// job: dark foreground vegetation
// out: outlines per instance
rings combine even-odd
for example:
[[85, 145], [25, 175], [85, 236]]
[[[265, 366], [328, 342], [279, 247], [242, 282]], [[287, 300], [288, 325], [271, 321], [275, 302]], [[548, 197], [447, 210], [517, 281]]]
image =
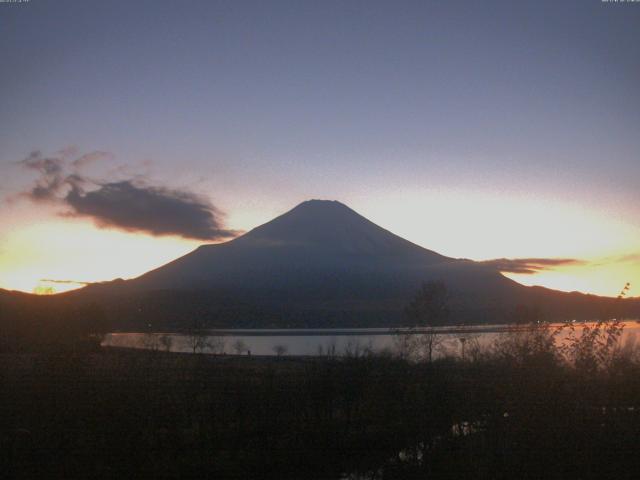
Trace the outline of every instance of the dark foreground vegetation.
[[631, 344], [622, 349], [616, 342], [620, 325], [606, 323], [572, 338], [563, 349], [554, 346], [554, 333], [544, 327], [509, 335], [484, 352], [468, 342], [466, 359], [413, 360], [408, 349], [401, 355], [355, 354], [347, 358], [279, 359], [177, 354], [158, 352], [78, 349], [40, 352], [7, 352], [0, 355], [0, 469], [11, 478], [340, 478], [401, 479], [417, 478], [556, 479], [636, 478], [640, 467], [640, 363]]

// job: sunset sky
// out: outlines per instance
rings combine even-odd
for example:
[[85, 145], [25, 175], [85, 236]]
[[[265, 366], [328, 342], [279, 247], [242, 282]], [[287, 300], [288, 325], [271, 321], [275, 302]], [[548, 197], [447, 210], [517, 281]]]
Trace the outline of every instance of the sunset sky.
[[0, 288], [40, 292], [63, 291], [90, 282], [137, 276], [205, 243], [222, 241], [265, 222], [310, 198], [337, 199], [391, 232], [444, 255], [481, 260], [509, 258], [539, 270], [535, 274], [505, 273], [521, 283], [615, 296], [628, 281], [633, 297], [640, 294], [640, 3], [608, 3], [597, 0], [563, 1], [253, 1], [32, 1], [0, 5]]

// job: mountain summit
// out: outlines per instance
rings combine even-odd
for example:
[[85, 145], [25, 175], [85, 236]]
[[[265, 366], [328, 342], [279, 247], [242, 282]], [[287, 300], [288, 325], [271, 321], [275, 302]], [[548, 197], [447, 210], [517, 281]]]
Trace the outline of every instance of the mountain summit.
[[309, 200], [300, 204], [288, 212], [234, 240], [236, 244], [251, 245], [306, 247], [328, 252], [347, 254], [359, 256], [406, 256], [432, 263], [448, 260], [447, 258], [418, 246], [378, 226], [345, 205], [337, 201], [321, 200]]
[[345, 282], [361, 281], [363, 276], [374, 275], [377, 283], [388, 283], [385, 279], [391, 271], [395, 275], [403, 271], [421, 269], [428, 266], [455, 261], [407, 241], [376, 225], [338, 201], [311, 200], [229, 242], [202, 246], [181, 258], [131, 281], [137, 288], [152, 289], [185, 289], [238, 288], [265, 293], [274, 289], [292, 290], [301, 285], [314, 285], [326, 291], [326, 279], [331, 278], [334, 285], [352, 290]]

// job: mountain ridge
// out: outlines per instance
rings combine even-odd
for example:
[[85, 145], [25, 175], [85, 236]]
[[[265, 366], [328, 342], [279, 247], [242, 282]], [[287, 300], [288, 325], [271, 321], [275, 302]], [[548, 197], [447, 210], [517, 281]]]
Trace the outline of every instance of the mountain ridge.
[[[453, 323], [499, 323], [514, 320], [513, 313], [519, 306], [540, 310], [548, 320], [589, 319], [614, 311], [621, 304], [614, 299], [524, 286], [506, 277], [493, 267], [474, 261], [447, 257], [410, 242], [375, 224], [340, 202], [324, 200], [310, 200], [228, 242], [201, 246], [189, 253], [133, 279], [104, 282], [54, 296], [72, 302], [97, 302], [115, 319], [115, 328], [132, 329], [153, 327], [180, 329], [194, 320], [212, 327], [270, 327], [393, 326], [407, 323], [402, 311], [423, 283], [432, 280], [444, 281], [449, 291]], [[640, 317], [640, 302], [624, 302], [625, 307], [634, 304]]]

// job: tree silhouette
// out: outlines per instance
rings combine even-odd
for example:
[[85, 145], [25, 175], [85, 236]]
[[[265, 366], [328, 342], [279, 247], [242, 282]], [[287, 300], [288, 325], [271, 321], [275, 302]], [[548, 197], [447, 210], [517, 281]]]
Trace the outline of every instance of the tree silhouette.
[[414, 298], [406, 308], [406, 315], [418, 326], [431, 326], [445, 324], [449, 317], [449, 298], [446, 286], [443, 281], [430, 281], [423, 284]]
[[193, 354], [198, 353], [203, 353], [208, 346], [208, 333], [204, 326], [204, 322], [193, 318], [192, 321], [188, 323], [188, 327], [186, 330], [187, 343], [191, 349]]
[[246, 344], [245, 343], [242, 339], [239, 339], [234, 342], [233, 347], [233, 348], [237, 355], [241, 355], [247, 348]]
[[[423, 284], [413, 299], [406, 308], [405, 313], [408, 318], [413, 322], [413, 326], [427, 328], [445, 324], [449, 317], [449, 302], [447, 288], [443, 281], [430, 281]], [[432, 361], [434, 352], [440, 342], [440, 339], [434, 331], [424, 331], [416, 340], [417, 348], [426, 358], [430, 362]]]
[[170, 335], [166, 334], [163, 334], [159, 339], [159, 343], [162, 345], [166, 352], [169, 352], [173, 343], [173, 339]]
[[286, 345], [278, 344], [277, 344], [272, 349], [277, 356], [277, 357], [281, 357], [287, 353], [288, 349]]

